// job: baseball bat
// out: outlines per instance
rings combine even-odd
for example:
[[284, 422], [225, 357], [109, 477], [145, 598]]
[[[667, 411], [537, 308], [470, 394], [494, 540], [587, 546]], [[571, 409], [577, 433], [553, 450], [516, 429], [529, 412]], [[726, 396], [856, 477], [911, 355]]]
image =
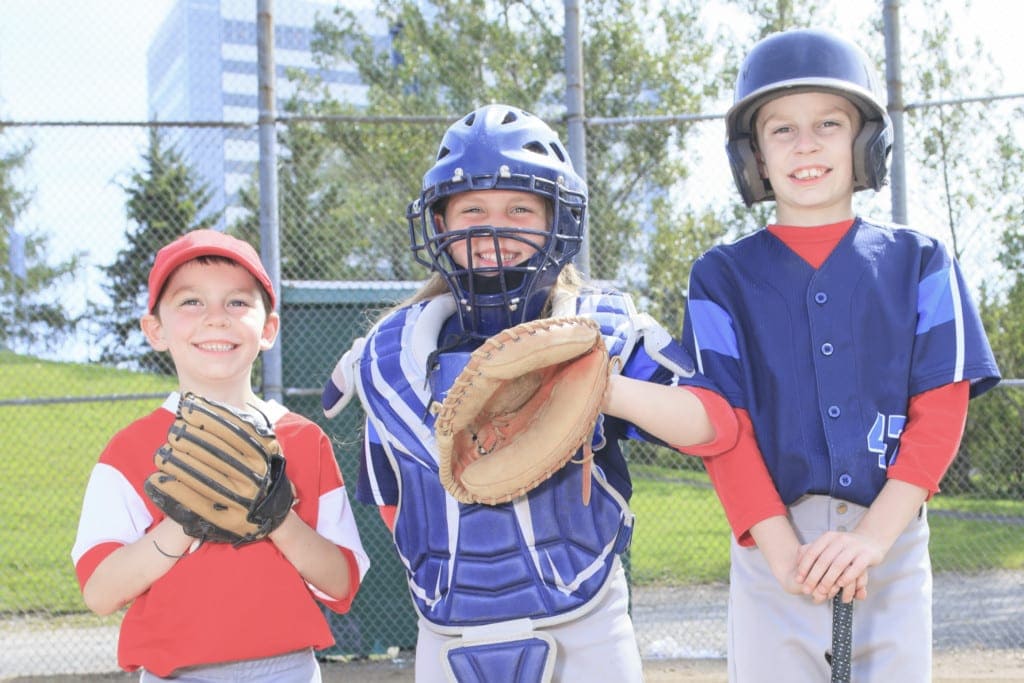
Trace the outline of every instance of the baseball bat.
[[832, 669], [831, 678], [831, 683], [849, 683], [851, 668], [853, 603], [843, 603], [841, 592], [833, 598], [832, 637], [831, 656], [829, 660]]

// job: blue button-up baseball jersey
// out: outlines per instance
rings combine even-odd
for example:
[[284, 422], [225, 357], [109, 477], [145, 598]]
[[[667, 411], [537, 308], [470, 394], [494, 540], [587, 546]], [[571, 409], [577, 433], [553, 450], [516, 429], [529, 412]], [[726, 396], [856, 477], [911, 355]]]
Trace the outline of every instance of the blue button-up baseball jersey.
[[783, 502], [788, 505], [807, 493], [830, 495], [868, 506], [886, 482], [886, 468], [894, 463], [911, 396], [952, 382], [970, 380], [972, 398], [996, 385], [1000, 375], [976, 308], [971, 299], [959, 267], [939, 241], [911, 229], [874, 224], [858, 218], [818, 270], [810, 265], [765, 228], [730, 244], [715, 247], [698, 259], [692, 268], [683, 341], [698, 363], [698, 369], [716, 383], [729, 403], [750, 413], [757, 441]]

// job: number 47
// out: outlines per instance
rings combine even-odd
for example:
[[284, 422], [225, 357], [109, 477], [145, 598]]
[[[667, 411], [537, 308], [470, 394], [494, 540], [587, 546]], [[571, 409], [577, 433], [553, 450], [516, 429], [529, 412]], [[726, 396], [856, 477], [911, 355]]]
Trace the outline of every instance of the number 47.
[[879, 413], [867, 436], [868, 450], [878, 455], [878, 468], [885, 469], [895, 461], [899, 448], [898, 441], [890, 459], [885, 457], [888, 447], [887, 440], [897, 440], [902, 432], [907, 418], [903, 415], [884, 415]]

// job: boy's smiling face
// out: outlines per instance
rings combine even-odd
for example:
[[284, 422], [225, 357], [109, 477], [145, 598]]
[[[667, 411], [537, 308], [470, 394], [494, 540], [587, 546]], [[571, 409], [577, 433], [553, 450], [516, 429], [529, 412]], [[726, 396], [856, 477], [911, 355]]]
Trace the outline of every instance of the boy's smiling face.
[[210, 388], [236, 384], [241, 388], [249, 385], [252, 365], [260, 352], [272, 346], [279, 327], [279, 316], [268, 313], [265, 307], [260, 283], [244, 268], [231, 262], [219, 261], [205, 263], [193, 260], [177, 268], [168, 280], [155, 315], [144, 316], [142, 323], [143, 331], [156, 351], [168, 351], [172, 356], [181, 386], [198, 393], [215, 394]]
[[846, 98], [826, 92], [803, 92], [774, 99], [763, 105], [756, 117], [755, 124], [758, 154], [762, 175], [770, 181], [775, 194], [777, 219], [780, 224], [810, 226], [831, 224], [852, 218], [853, 173], [852, 144], [861, 127], [861, 116], [856, 107]]

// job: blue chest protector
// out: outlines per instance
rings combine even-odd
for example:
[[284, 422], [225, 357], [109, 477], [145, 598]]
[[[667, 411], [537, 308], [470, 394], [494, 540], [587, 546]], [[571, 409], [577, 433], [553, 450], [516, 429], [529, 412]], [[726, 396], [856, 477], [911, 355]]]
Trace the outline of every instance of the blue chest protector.
[[[406, 570], [414, 604], [433, 629], [443, 633], [457, 633], [464, 628], [509, 620], [528, 619], [535, 627], [570, 621], [588, 610], [602, 594], [615, 566], [615, 558], [629, 546], [634, 518], [626, 500], [606, 479], [601, 467], [593, 467], [592, 496], [588, 507], [581, 501], [582, 467], [570, 463], [528, 494], [502, 505], [460, 504], [447, 494], [439, 480], [432, 405], [439, 397], [432, 395], [427, 375], [427, 357], [436, 347], [439, 329], [456, 309], [451, 299], [445, 296], [398, 310], [379, 324], [367, 338], [356, 366], [355, 381], [367, 415], [369, 439], [380, 443], [397, 478], [400, 492], [394, 531], [395, 544]], [[632, 304], [624, 294], [594, 292], [575, 299], [575, 311], [599, 321], [611, 356], [629, 352], [638, 339], [631, 321]]]

